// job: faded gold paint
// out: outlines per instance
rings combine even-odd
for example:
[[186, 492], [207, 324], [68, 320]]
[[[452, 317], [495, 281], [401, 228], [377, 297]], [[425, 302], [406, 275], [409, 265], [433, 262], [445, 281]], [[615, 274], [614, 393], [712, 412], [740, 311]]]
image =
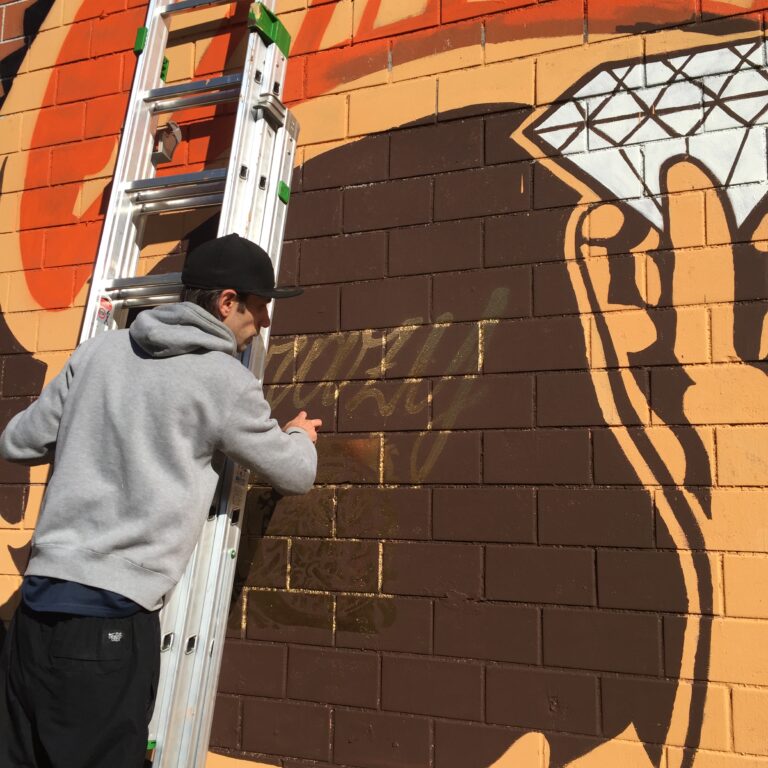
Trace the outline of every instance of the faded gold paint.
[[371, 381], [366, 382], [363, 387], [348, 403], [348, 410], [351, 412], [355, 410], [367, 400], [373, 400], [381, 416], [388, 417], [393, 415], [402, 401], [402, 407], [408, 414], [418, 414], [427, 408], [428, 404], [427, 398], [417, 399], [414, 388], [412, 384], [420, 380], [405, 379], [388, 401], [384, 394], [377, 388], [375, 383]]

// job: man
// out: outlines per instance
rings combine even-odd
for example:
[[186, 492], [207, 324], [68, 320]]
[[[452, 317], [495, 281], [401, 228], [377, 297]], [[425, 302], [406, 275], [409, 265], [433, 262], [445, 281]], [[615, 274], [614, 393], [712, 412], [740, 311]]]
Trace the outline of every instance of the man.
[[219, 452], [254, 470], [283, 494], [305, 494], [314, 484], [317, 462], [315, 443], [321, 422], [301, 413], [282, 429], [272, 418], [258, 381], [235, 357], [268, 322], [268, 301], [298, 295], [301, 289], [276, 289], [271, 261], [261, 248], [235, 234], [203, 244], [189, 254], [183, 273], [183, 302], [142, 312], [129, 329], [102, 334], [82, 344], [36, 402], [12, 419], [0, 438], [0, 456], [30, 465], [56, 460], [40, 513], [22, 589], [22, 602], [11, 625], [0, 666], [0, 764], [5, 768], [139, 768], [143, 762], [159, 667], [159, 608], [182, 574], [201, 531], [218, 478], [211, 461]]

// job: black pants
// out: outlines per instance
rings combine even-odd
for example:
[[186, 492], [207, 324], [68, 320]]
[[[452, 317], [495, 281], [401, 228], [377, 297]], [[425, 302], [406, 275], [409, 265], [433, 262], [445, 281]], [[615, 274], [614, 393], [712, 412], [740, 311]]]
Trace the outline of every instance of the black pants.
[[0, 767], [5, 768], [142, 768], [159, 672], [159, 613], [142, 612], [129, 617], [113, 619], [33, 612], [22, 604], [13, 619], [0, 659]]

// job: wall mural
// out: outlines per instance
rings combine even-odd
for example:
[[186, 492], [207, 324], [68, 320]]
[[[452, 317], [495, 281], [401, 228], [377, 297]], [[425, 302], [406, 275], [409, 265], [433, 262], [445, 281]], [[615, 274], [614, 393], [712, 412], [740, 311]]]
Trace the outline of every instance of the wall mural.
[[531, 130], [534, 136], [550, 151], [565, 155], [591, 183], [607, 190], [609, 197], [624, 199], [657, 229], [664, 231], [662, 174], [675, 159], [683, 156], [703, 166], [724, 191], [739, 228], [766, 196], [765, 129], [760, 127], [768, 123], [768, 80], [765, 67], [766, 45], [762, 39], [744, 44], [724, 46], [636, 63], [614, 65], [590, 74], [585, 83], [577, 85], [566, 104], [556, 107]]
[[[564, 104], [549, 109], [518, 136], [524, 146], [530, 141], [561, 154], [560, 167], [576, 177], [575, 189], [586, 187], [604, 200], [621, 199], [612, 207], [615, 221], [599, 223], [601, 202], [573, 216], [573, 241], [565, 244], [566, 259], [573, 260], [569, 272], [581, 311], [602, 318], [596, 322], [592, 354], [600, 354], [607, 367], [639, 366], [663, 352], [681, 368], [663, 373], [675, 394], [654, 402], [638, 385], [629, 368], [610, 377], [608, 388], [597, 388], [604, 413], [619, 413], [624, 424], [638, 424], [640, 414], [652, 411], [653, 430], [620, 430], [618, 440], [640, 477], [653, 478], [652, 484], [667, 487], [695, 474], [702, 478], [716, 462], [710, 448], [690, 427], [719, 421], [730, 424], [751, 423], [755, 407], [768, 396], [763, 329], [767, 307], [735, 303], [763, 299], [767, 288], [765, 252], [758, 229], [766, 216], [766, 180], [765, 113], [768, 108], [765, 42], [761, 39], [738, 45], [717, 46], [599, 68], [573, 87]], [[658, 307], [679, 307], [696, 302], [727, 302], [730, 306], [730, 327], [723, 328], [731, 353], [728, 360], [745, 364], [710, 368], [687, 366], [675, 351], [681, 324], [671, 317], [661, 320]], [[715, 187], [707, 208], [710, 227], [716, 223], [736, 244], [718, 255], [729, 278], [715, 293], [709, 264], [700, 262], [686, 269], [683, 238], [689, 235], [690, 223], [671, 191]], [[657, 508], [680, 552], [705, 549], [706, 522], [713, 517], [708, 486], [689, 487], [656, 498]], [[587, 257], [595, 245], [608, 253], [650, 251], [646, 267], [654, 271], [653, 292], [628, 275], [612, 275], [608, 295], [600, 296], [599, 278]], [[692, 621], [687, 628], [680, 662], [681, 676], [694, 679], [707, 676], [712, 633], [707, 622]], [[684, 556], [683, 569], [689, 614], [713, 612], [713, 586], [709, 563]], [[653, 331], [646, 347], [616, 333], [608, 319], [612, 303], [640, 307]], [[689, 738], [701, 731], [705, 696], [702, 689], [681, 705], [690, 707]]]
[[[278, 418], [308, 408], [326, 421], [318, 487], [306, 499], [280, 499], [253, 489], [212, 741], [217, 765], [433, 766], [437, 768], [586, 768], [609, 765], [692, 767], [717, 752], [743, 752], [762, 767], [768, 746], [738, 720], [764, 678], [758, 649], [766, 636], [722, 617], [766, 618], [750, 599], [729, 593], [730, 574], [765, 553], [768, 534], [761, 519], [768, 469], [760, 453], [766, 416], [766, 297], [768, 72], [759, 3], [705, 1], [701, 18], [694, 2], [588, 3], [563, 0], [527, 7], [505, 0], [423, 0], [404, 10], [383, 0], [318, 4], [284, 15], [295, 36], [289, 93], [308, 140], [297, 169], [281, 281], [309, 286], [304, 297], [277, 313], [268, 377], [270, 399]], [[23, 45], [2, 61], [1, 121], [37, 111], [19, 175], [13, 152], [3, 160], [2, 197], [18, 201], [18, 220], [4, 228], [5, 270], [25, 277], [10, 283], [1, 341], [3, 423], [37, 393], [66, 350], [24, 343], [31, 310], [64, 317], [82, 303], [132, 70], [132, 20], [144, 12], [86, 0], [78, 6], [32, 5]], [[0, 476], [8, 553], [21, 571], [29, 529], [44, 474], [1, 465]], [[27, 77], [44, 13], [71, 13], [73, 22], [48, 51], [51, 74], [14, 93], [13, 76]], [[182, 29], [175, 42], [182, 79], [220, 70], [239, 48], [242, 31], [191, 55]], [[213, 114], [202, 111], [187, 121], [179, 164], [191, 169], [224, 153], [206, 126]], [[439, 86], [358, 109], [355, 93], [436, 75]], [[177, 236], [159, 236], [146, 268], [172, 269], [187, 248], [189, 220]], [[83, 50], [114, 71], [92, 92], [75, 92], [87, 79]], [[335, 136], [324, 108], [346, 97], [347, 132]], [[117, 17], [128, 32], [115, 43], [101, 28]], [[65, 158], [56, 143], [84, 150]], [[520, 58], [519, 70], [491, 69]]]

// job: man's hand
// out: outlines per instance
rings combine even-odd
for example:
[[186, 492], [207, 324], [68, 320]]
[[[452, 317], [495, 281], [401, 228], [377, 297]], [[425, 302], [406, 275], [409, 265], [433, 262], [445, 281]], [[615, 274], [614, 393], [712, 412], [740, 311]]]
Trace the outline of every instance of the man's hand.
[[298, 415], [284, 426], [284, 430], [287, 430], [292, 427], [297, 427], [305, 430], [314, 444], [317, 440], [317, 431], [322, 425], [322, 419], [309, 419], [306, 411], [301, 411]]

